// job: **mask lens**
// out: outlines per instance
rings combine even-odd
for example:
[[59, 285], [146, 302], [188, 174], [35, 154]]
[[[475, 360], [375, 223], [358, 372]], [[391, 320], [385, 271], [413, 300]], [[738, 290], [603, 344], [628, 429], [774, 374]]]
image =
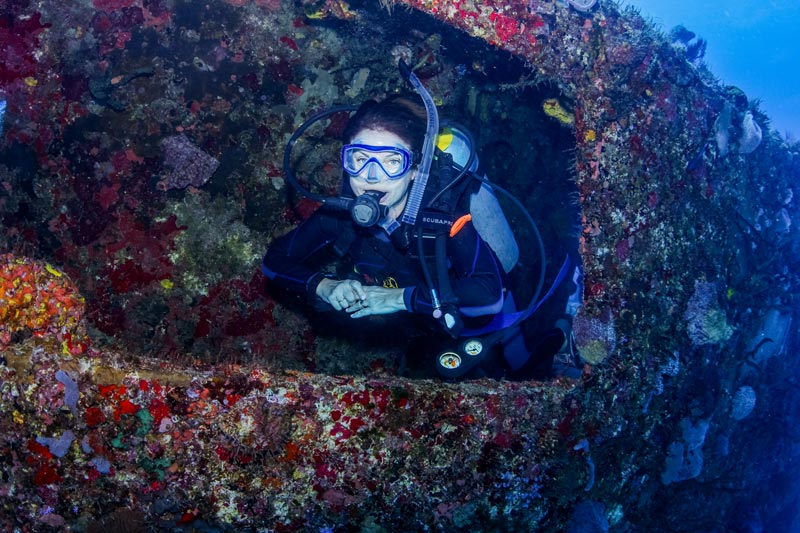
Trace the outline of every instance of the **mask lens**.
[[347, 173], [355, 177], [362, 173], [369, 165], [377, 166], [388, 179], [397, 179], [403, 176], [411, 166], [411, 154], [406, 150], [402, 148], [382, 146], [374, 146], [358, 144], [352, 144], [342, 147], [342, 166]]

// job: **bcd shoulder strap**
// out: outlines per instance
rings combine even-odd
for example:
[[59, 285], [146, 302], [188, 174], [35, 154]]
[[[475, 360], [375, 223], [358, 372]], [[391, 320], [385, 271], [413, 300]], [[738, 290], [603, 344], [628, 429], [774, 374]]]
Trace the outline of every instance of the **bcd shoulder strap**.
[[434, 160], [435, 164], [432, 169], [431, 178], [423, 202], [426, 207], [422, 209], [420, 215], [423, 228], [426, 232], [450, 232], [450, 228], [458, 216], [469, 212], [469, 194], [477, 190], [475, 184], [480, 185], [479, 181], [471, 179], [469, 175], [463, 176], [457, 183], [451, 184], [458, 174], [457, 170], [453, 165], [453, 159], [451, 154], [437, 150], [437, 156]]

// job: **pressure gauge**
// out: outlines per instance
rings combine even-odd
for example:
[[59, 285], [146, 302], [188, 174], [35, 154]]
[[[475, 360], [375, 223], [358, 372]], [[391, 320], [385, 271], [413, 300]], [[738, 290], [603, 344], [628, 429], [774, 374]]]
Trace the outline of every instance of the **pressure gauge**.
[[480, 354], [483, 350], [483, 343], [478, 339], [468, 339], [464, 344], [463, 349], [466, 354], [474, 357]]
[[452, 370], [458, 368], [461, 364], [461, 359], [459, 355], [453, 352], [448, 351], [443, 353], [439, 355], [439, 365], [444, 369], [448, 370]]

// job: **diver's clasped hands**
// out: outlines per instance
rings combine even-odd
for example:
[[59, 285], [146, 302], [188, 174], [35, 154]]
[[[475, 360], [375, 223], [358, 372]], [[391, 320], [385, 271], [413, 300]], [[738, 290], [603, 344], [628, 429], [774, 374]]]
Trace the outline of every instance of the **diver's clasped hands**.
[[337, 311], [344, 310], [362, 305], [367, 296], [365, 289], [359, 281], [355, 280], [337, 280], [326, 278], [317, 285], [316, 293], [323, 301], [329, 304]]
[[387, 314], [406, 310], [403, 298], [404, 289], [393, 289], [371, 286], [365, 286], [356, 280], [335, 280], [325, 278], [317, 285], [316, 294], [324, 301], [329, 304], [337, 311], [343, 310], [350, 314], [352, 318], [359, 318], [374, 315]]

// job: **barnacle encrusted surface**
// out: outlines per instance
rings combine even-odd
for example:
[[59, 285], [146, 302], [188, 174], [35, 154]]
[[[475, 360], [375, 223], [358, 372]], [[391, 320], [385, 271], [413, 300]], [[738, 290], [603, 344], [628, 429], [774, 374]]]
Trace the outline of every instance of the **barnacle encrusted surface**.
[[[19, 0], [3, 12], [0, 94], [5, 102], [0, 179], [1, 244], [49, 283], [26, 283], [33, 302], [47, 304], [69, 278], [69, 303], [83, 304], [88, 341], [60, 327], [76, 325], [64, 306], [49, 306], [43, 330], [25, 301], [23, 318], [7, 313], [0, 371], [0, 530], [56, 528], [94, 531], [112, 524], [186, 530], [560, 530], [575, 524], [623, 530], [727, 530], [746, 523], [765, 530], [795, 530], [798, 484], [793, 428], [800, 408], [796, 387], [798, 274], [797, 199], [800, 148], [770, 130], [758, 105], [693, 63], [637, 12], [602, 1], [582, 12], [561, 1], [278, 2], [274, 0], [189, 2], [102, 0], [78, 3]], [[410, 58], [445, 114], [465, 117], [492, 145], [492, 178], [520, 193], [530, 211], [547, 220], [545, 235], [572, 235], [585, 269], [584, 303], [576, 340], [591, 356], [579, 379], [521, 383], [484, 381], [456, 384], [402, 377], [397, 347], [383, 351], [358, 339], [337, 342], [296, 308], [297, 302], [264, 292], [257, 264], [249, 271], [242, 264], [317, 208], [314, 203], [288, 195], [281, 168], [283, 148], [298, 123], [349, 95], [389, 93], [402, 88], [394, 57]], [[213, 174], [185, 189], [158, 189], [166, 161], [159, 141], [180, 134], [218, 163]], [[335, 138], [343, 119], [331, 117], [300, 164], [300, 175], [328, 195], [338, 191]], [[405, 339], [396, 328], [381, 337], [414, 353], [427, 339]], [[341, 368], [350, 354], [359, 362], [359, 375], [331, 375], [323, 370]], [[571, 198], [581, 209], [578, 228], [557, 207]], [[570, 175], [570, 195], [550, 180]], [[702, 463], [683, 454], [703, 450]], [[756, 145], [751, 120], [763, 134]]]

